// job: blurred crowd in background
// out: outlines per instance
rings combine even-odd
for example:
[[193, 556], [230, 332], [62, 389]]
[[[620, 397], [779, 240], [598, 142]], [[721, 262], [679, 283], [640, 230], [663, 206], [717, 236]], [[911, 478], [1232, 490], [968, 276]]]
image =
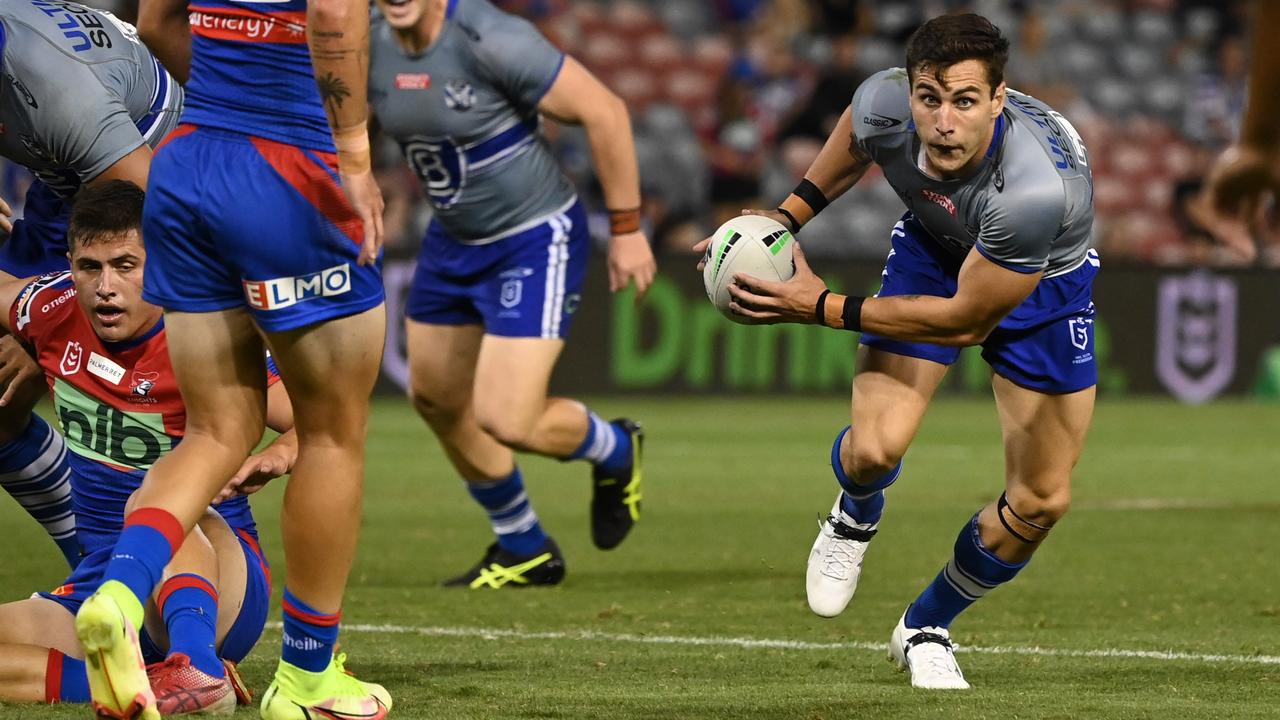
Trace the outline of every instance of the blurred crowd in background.
[[[1237, 261], [1200, 229], [1196, 196], [1209, 161], [1237, 132], [1245, 101], [1247, 3], [1239, 0], [1039, 0], [1035, 2], [924, 0], [493, 0], [498, 6], [530, 19], [556, 44], [580, 60], [629, 104], [635, 131], [649, 235], [661, 254], [680, 254], [742, 208], [774, 206], [803, 175], [862, 80], [878, 70], [903, 64], [905, 39], [925, 19], [948, 11], [971, 10], [989, 17], [1013, 42], [1005, 77], [1010, 87], [1043, 99], [1069, 119], [1086, 141], [1098, 212], [1094, 240], [1107, 260], [1169, 265], [1230, 265]], [[855, 188], [806, 227], [801, 237], [809, 254], [881, 260], [887, 251], [889, 231], [904, 207], [875, 169]], [[387, 203], [388, 256], [413, 256], [431, 212], [394, 142], [383, 139], [376, 159]], [[543, 130], [591, 209], [593, 235], [604, 243], [608, 225], [584, 132], [545, 121]], [[0, 194], [19, 200], [26, 173], [6, 166]], [[136, 14], [136, 0], [88, 0], [129, 20]], [[1261, 260], [1280, 268], [1280, 255]]]

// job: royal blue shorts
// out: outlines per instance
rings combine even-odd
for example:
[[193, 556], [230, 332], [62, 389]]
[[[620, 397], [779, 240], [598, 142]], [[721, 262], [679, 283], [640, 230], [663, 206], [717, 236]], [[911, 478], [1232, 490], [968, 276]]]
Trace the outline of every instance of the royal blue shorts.
[[[254, 534], [240, 529], [234, 529], [245, 557], [247, 575], [245, 592], [239, 614], [219, 647], [219, 656], [238, 663], [246, 656], [260, 638], [266, 622], [270, 603], [271, 583], [269, 567]], [[86, 599], [96, 591], [114, 550], [113, 545], [104, 545], [86, 555], [61, 586], [50, 592], [38, 592], [38, 596], [51, 600], [61, 605], [74, 615]], [[166, 656], [144, 631], [139, 635], [146, 663], [159, 662]]]
[[418, 260], [406, 307], [406, 316], [417, 322], [441, 325], [483, 324], [486, 333], [500, 336], [564, 339], [580, 301], [590, 248], [586, 217], [578, 201], [533, 226], [484, 245], [465, 245], [453, 239], [436, 220], [429, 225]]
[[361, 266], [356, 263], [364, 231], [340, 185], [334, 155], [236, 133], [184, 124], [174, 130], [157, 150], [151, 165], [143, 227], [147, 255], [143, 298], [170, 311], [211, 312], [240, 307], [248, 308], [261, 328], [275, 333], [369, 310], [383, 302], [380, 266]]
[[70, 204], [57, 195], [43, 182], [36, 180], [29, 186], [24, 202], [23, 217], [15, 221], [11, 234], [0, 247], [0, 270], [16, 278], [22, 278], [63, 271], [69, 268], [67, 235], [70, 213]]
[[[1091, 298], [1092, 281], [1101, 265], [1096, 251], [1090, 250], [1080, 266], [1060, 275], [1041, 279], [1029, 297], [1003, 320], [982, 345], [982, 357], [1000, 375], [1021, 386], [1048, 393], [1071, 393], [1097, 384], [1093, 326], [1095, 311]], [[879, 296], [916, 295], [952, 297], [957, 289], [957, 278], [962, 261], [941, 248], [910, 212], [896, 224], [891, 236], [892, 248], [884, 270]], [[958, 359], [961, 348], [896, 340], [869, 333], [861, 334], [860, 344], [888, 352], [950, 365]]]

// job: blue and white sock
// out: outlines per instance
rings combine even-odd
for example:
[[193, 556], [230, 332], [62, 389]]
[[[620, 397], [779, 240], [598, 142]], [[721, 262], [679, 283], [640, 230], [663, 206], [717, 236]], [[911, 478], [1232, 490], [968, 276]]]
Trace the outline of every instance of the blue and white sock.
[[976, 513], [960, 532], [955, 544], [953, 558], [913, 603], [906, 616], [905, 625], [910, 628], [933, 627], [948, 628], [957, 616], [975, 602], [996, 587], [1011, 580], [1030, 560], [1015, 564], [997, 558], [982, 542]]
[[588, 428], [583, 442], [565, 460], [585, 459], [607, 472], [618, 472], [626, 469], [631, 462], [632, 444], [630, 433], [620, 426], [606, 421], [587, 408]]
[[856, 483], [844, 470], [840, 458], [840, 448], [844, 437], [852, 427], [847, 425], [836, 437], [831, 450], [831, 466], [836, 478], [843, 490], [841, 501], [841, 510], [858, 525], [873, 526], [881, 519], [884, 506], [884, 490], [894, 483], [900, 475], [902, 467], [901, 461], [884, 475], [872, 482], [865, 484]]
[[545, 546], [548, 538], [542, 527], [525, 491], [520, 470], [517, 466], [510, 475], [497, 481], [481, 483], [467, 482], [467, 488], [472, 496], [488, 513], [499, 546], [515, 555], [530, 556], [539, 553]]
[[72, 568], [79, 564], [80, 550], [76, 534], [76, 522], [73, 506], [69, 467], [64, 439], [40, 416], [32, 414], [28, 426], [18, 438], [0, 447], [0, 485], [36, 520], [41, 524], [57, 545]]

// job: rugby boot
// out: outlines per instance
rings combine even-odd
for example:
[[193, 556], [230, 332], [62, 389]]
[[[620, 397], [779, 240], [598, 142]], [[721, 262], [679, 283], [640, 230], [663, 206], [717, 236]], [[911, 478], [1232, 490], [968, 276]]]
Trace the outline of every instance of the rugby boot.
[[642, 427], [638, 422], [625, 418], [613, 419], [610, 423], [619, 427], [630, 436], [632, 450], [630, 460], [626, 467], [619, 471], [609, 472], [598, 466], [592, 469], [593, 495], [591, 504], [592, 540], [598, 548], [606, 550], [615, 548], [624, 540], [640, 516], [644, 433]]
[[344, 669], [346, 654], [337, 654], [326, 670], [316, 673], [305, 671], [281, 660], [272, 683], [263, 695], [260, 713], [262, 720], [383, 720], [392, 708], [392, 700], [385, 688], [378, 684], [360, 681]]
[[252, 691], [239, 673], [237, 663], [224, 659], [222, 661], [225, 674], [231, 685], [236, 698], [236, 704], [239, 706], [247, 706], [251, 704], [253, 699]]
[[864, 557], [870, 541], [877, 531], [874, 525], [851, 523], [841, 510], [841, 496], [838, 496], [830, 514], [820, 523], [819, 532], [808, 559], [806, 577], [806, 592], [809, 606], [814, 613], [824, 617], [835, 617], [845, 610], [856, 590]]
[[506, 587], [519, 588], [541, 585], [556, 585], [564, 579], [565, 565], [562, 554], [553, 539], [548, 538], [546, 544], [540, 552], [530, 556], [519, 556], [501, 548], [497, 543], [490, 545], [481, 561], [467, 572], [447, 580], [443, 584], [447, 587], [465, 587], [473, 590], [486, 588], [497, 589]]
[[[116, 592], [125, 593], [131, 592], [117, 581], [109, 581], [83, 603], [75, 618], [76, 633], [85, 651], [86, 668], [95, 717], [113, 720], [159, 720], [160, 716], [141, 653], [137, 631], [113, 596]], [[119, 587], [108, 588], [113, 583]]]
[[163, 661], [147, 666], [147, 672], [156, 700], [156, 706], [162, 717], [203, 714], [214, 715], [225, 715], [234, 713], [237, 702], [237, 694], [229, 675], [220, 678], [212, 676], [192, 665], [189, 657], [182, 653], [173, 653]]
[[909, 628], [905, 626], [905, 611], [892, 634], [888, 649], [888, 658], [902, 671], [910, 671], [912, 687], [926, 689], [950, 689], [961, 690], [970, 688], [955, 659], [955, 648], [946, 628], [935, 627]]

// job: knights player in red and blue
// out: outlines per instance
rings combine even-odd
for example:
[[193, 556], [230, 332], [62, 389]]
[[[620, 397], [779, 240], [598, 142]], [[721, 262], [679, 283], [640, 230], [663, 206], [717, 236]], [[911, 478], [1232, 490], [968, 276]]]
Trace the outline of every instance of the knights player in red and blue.
[[[30, 347], [47, 379], [56, 414], [68, 445], [79, 540], [86, 557], [57, 590], [0, 606], [0, 654], [10, 660], [0, 672], [0, 699], [13, 701], [88, 702], [91, 697], [84, 650], [74, 631], [74, 614], [99, 585], [120, 533], [146, 516], [145, 510], [126, 516], [126, 508], [149, 467], [179, 444], [184, 434], [186, 410], [169, 362], [166, 330], [160, 309], [140, 297], [146, 255], [140, 235], [144, 192], [130, 181], [112, 181], [81, 191], [69, 220], [70, 271], [0, 284], [0, 302], [8, 308], [3, 325]], [[269, 570], [258, 544], [255, 522], [245, 496], [235, 496], [206, 511], [190, 535], [163, 538], [178, 550], [168, 562], [140, 639], [158, 710], [166, 716], [200, 712], [230, 712], [245, 694], [224, 661], [238, 662], [250, 651], [264, 628], [270, 596]], [[286, 424], [290, 419], [282, 384], [272, 385], [277, 417]], [[269, 451], [288, 454], [292, 437], [288, 434]]]
[[343, 657], [334, 655], [342, 602], [360, 523], [369, 395], [376, 380], [386, 330], [380, 269], [382, 200], [371, 170], [367, 123], [368, 0], [291, 0], [264, 2], [142, 0], [139, 33], [165, 65], [186, 82], [186, 105], [180, 124], [157, 150], [151, 169], [142, 229], [148, 258], [143, 297], [164, 310], [170, 358], [187, 410], [184, 442], [150, 467], [98, 591], [83, 604], [76, 618], [77, 636], [98, 665], [88, 668], [95, 703], [101, 710], [131, 717], [156, 718], [134, 640], [146, 600], [160, 581], [177, 539], [188, 532], [261, 438], [266, 411], [264, 340], [289, 388], [295, 411], [298, 454], [284, 499], [282, 523], [286, 564], [282, 658], [260, 709], [264, 718], [351, 717], [379, 720], [392, 704], [385, 690], [343, 672]]

